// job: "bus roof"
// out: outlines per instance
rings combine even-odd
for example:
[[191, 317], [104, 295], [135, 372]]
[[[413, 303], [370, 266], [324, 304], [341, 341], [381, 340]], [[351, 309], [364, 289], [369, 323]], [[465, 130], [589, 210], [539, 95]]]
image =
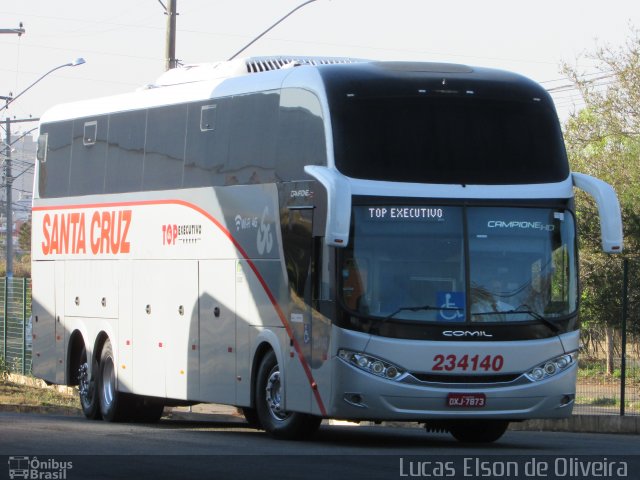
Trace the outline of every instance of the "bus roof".
[[185, 65], [163, 73], [153, 83], [143, 86], [132, 92], [54, 106], [42, 115], [40, 123], [45, 123], [159, 106], [280, 88], [287, 77], [300, 80], [299, 86], [308, 86], [310, 69], [314, 69], [317, 84], [346, 85], [364, 80], [375, 82], [404, 78], [414, 81], [442, 81], [444, 77], [499, 84], [508, 84], [520, 92], [527, 90], [534, 95], [547, 95], [543, 88], [534, 82], [519, 75], [505, 71], [444, 63], [419, 62], [377, 61], [342, 57], [273, 56], [269, 57], [253, 57], [213, 63]]

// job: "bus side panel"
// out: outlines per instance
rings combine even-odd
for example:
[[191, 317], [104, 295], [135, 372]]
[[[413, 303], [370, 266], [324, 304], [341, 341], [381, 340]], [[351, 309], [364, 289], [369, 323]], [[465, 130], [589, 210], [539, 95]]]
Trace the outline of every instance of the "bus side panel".
[[200, 396], [201, 400], [228, 404], [236, 404], [236, 318], [235, 305], [236, 285], [235, 278], [236, 260], [210, 260], [200, 262], [199, 267], [200, 284], [199, 307], [200, 329], [200, 381], [201, 389]]
[[180, 399], [196, 398], [199, 394], [198, 354], [197, 350], [198, 340], [197, 318], [198, 312], [197, 261], [139, 261], [134, 263], [133, 274], [133, 346], [133, 379], [134, 393], [153, 396]]
[[65, 291], [64, 301], [65, 315], [71, 317], [96, 318], [117, 318], [118, 312], [118, 278], [117, 273], [118, 261], [98, 260], [74, 260], [66, 262]]
[[166, 265], [157, 261], [135, 261], [133, 268], [133, 311], [132, 315], [133, 375], [133, 391], [138, 394], [162, 397], [166, 397], [165, 372], [165, 361], [163, 347], [166, 341], [164, 333], [164, 315], [162, 301], [162, 293], [159, 289], [164, 281], [174, 277], [173, 270], [170, 275], [166, 275]]
[[133, 393], [133, 362], [132, 358], [133, 354], [132, 349], [133, 324], [132, 317], [133, 307], [132, 303], [133, 287], [133, 261], [129, 260], [122, 260], [118, 262], [119, 266], [118, 273], [119, 297], [118, 306], [118, 350], [119, 354], [118, 367], [118, 390], [124, 392]]
[[64, 297], [66, 295], [65, 282], [67, 266], [67, 262], [55, 262], [55, 285], [64, 287], [55, 289], [55, 299], [56, 311], [54, 324], [55, 340], [56, 372], [55, 379], [55, 383], [60, 384], [65, 384], [66, 364], [67, 357], [66, 348], [69, 334], [65, 332], [65, 314], [66, 316]]
[[[198, 321], [199, 315], [198, 286], [198, 261], [170, 262], [173, 275], [169, 276], [166, 271], [167, 262], [164, 262], [165, 273], [162, 292], [165, 305], [163, 309], [167, 319], [165, 336], [167, 344], [165, 352], [166, 358], [166, 394], [168, 398], [183, 399], [191, 399], [198, 398], [200, 393], [199, 352], [198, 353], [199, 335]], [[173, 303], [167, 302], [171, 298]]]
[[55, 293], [55, 272], [56, 264], [52, 262], [37, 261], [32, 263], [32, 279], [33, 283], [32, 306], [33, 362], [32, 369], [34, 376], [50, 382], [56, 382], [55, 321], [56, 312]]

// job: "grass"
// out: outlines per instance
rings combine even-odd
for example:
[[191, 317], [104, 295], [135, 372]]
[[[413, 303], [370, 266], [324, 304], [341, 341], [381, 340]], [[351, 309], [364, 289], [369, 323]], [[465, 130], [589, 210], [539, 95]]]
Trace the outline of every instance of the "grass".
[[49, 407], [54, 406], [61, 407], [80, 408], [79, 401], [77, 395], [70, 395], [66, 393], [60, 392], [53, 388], [25, 385], [12, 382], [5, 378], [0, 378], [0, 405], [7, 405], [36, 406], [44, 406]]

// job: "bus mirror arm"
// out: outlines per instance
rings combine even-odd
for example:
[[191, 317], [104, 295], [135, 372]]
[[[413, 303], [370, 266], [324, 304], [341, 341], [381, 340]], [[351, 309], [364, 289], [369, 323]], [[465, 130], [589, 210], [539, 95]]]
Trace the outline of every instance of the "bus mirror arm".
[[325, 244], [338, 247], [347, 247], [349, 239], [349, 234], [351, 210], [351, 187], [348, 178], [341, 174], [336, 170], [321, 166], [309, 165], [304, 167], [306, 173], [310, 175], [320, 182], [326, 190], [327, 194], [327, 214], [325, 234]]
[[584, 191], [593, 197], [597, 205], [600, 220], [602, 248], [605, 253], [622, 253], [623, 247], [623, 235], [621, 211], [618, 199], [615, 190], [607, 183], [599, 179], [585, 174], [577, 173], [572, 173], [573, 183], [576, 187]]

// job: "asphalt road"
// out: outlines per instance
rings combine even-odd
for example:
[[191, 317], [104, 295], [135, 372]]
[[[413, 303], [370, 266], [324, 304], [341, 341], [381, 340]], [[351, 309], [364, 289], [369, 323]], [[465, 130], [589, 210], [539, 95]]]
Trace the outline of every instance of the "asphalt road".
[[326, 480], [428, 477], [457, 478], [600, 478], [597, 468], [604, 468], [608, 478], [640, 478], [640, 436], [630, 435], [509, 431], [496, 443], [483, 446], [460, 444], [447, 434], [428, 434], [417, 428], [323, 426], [313, 438], [304, 442], [279, 441], [271, 438], [263, 432], [246, 428], [241, 422], [195, 422], [164, 420], [154, 425], [113, 424], [76, 417], [33, 414], [0, 413], [0, 455], [7, 461], [0, 463], [0, 478], [11, 473], [10, 467], [24, 468], [25, 459], [36, 473], [27, 478], [61, 478], [65, 479], [104, 478], [217, 478], [303, 479], [320, 478]]

